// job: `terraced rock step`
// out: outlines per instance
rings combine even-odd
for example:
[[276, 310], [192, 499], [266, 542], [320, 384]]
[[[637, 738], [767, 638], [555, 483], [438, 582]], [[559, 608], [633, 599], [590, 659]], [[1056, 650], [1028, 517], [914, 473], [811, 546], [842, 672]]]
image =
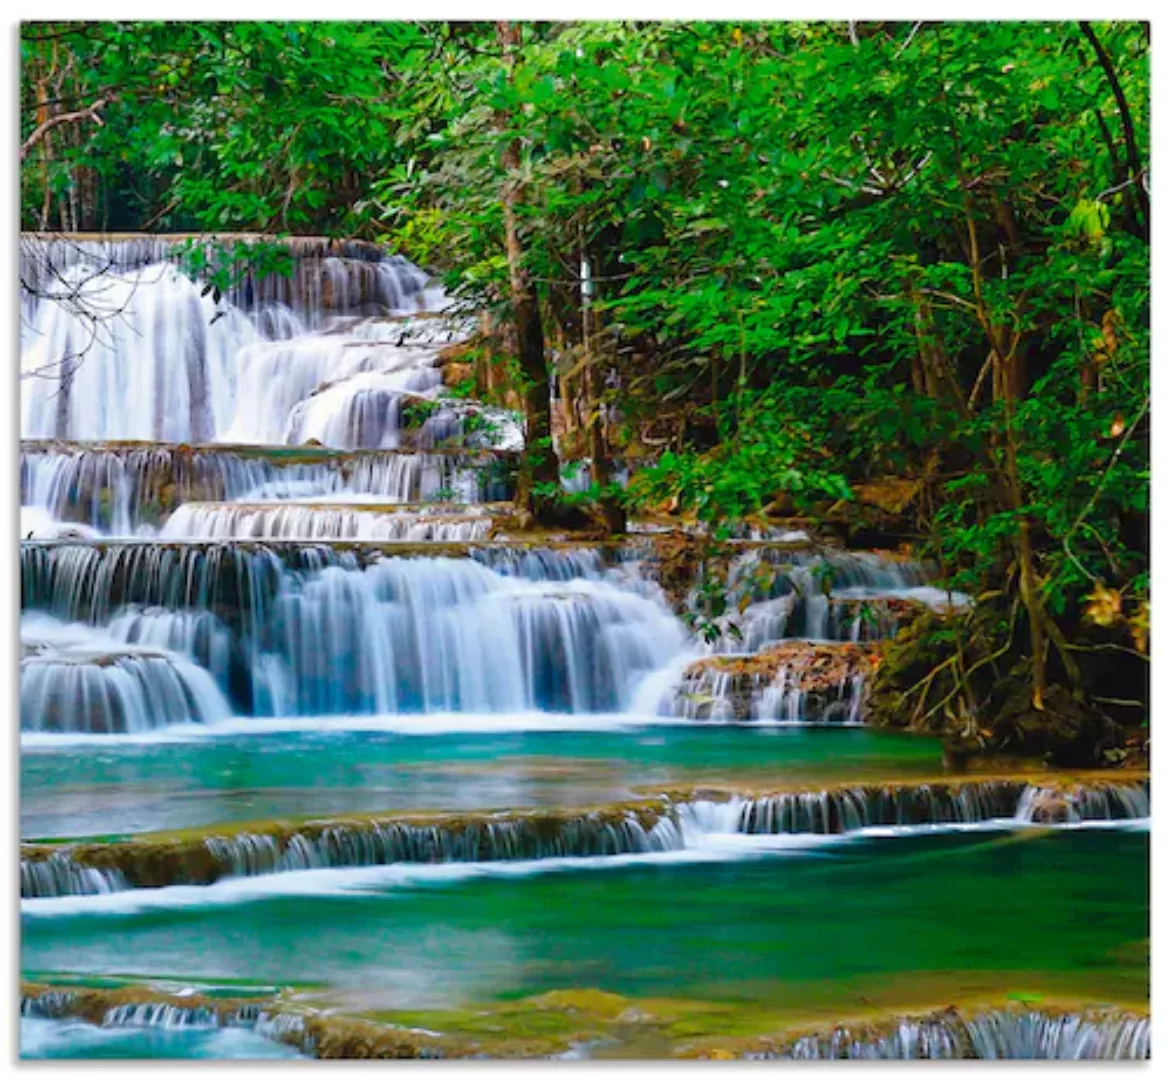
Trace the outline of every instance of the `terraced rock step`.
[[432, 501], [441, 496], [464, 503], [509, 500], [513, 493], [517, 455], [506, 451], [461, 451], [335, 450], [322, 447], [213, 444], [196, 445], [143, 442], [61, 442], [50, 440], [21, 440], [21, 505], [42, 508], [52, 521], [81, 524], [117, 535], [135, 535], [142, 527], [157, 528], [184, 503], [298, 498], [371, 496], [398, 503]]
[[876, 1059], [927, 1060], [986, 1059], [1143, 1060], [1150, 1056], [1150, 1016], [1124, 1008], [1023, 1007], [945, 1009], [938, 1012], [843, 1024], [815, 1032], [751, 1035], [734, 1038], [689, 1037], [687, 1033], [712, 1024], [719, 1014], [701, 1002], [636, 1001], [596, 990], [556, 991], [472, 1013], [452, 1013], [450, 1027], [438, 1011], [428, 1021], [449, 1030], [432, 1030], [314, 1007], [281, 998], [220, 998], [199, 994], [175, 995], [147, 988], [63, 988], [25, 982], [22, 986], [21, 1016], [58, 1019], [72, 1017], [105, 1027], [163, 1027], [192, 1029], [242, 1026], [320, 1059], [499, 1058], [590, 1056], [592, 1050], [650, 1033], [674, 1057], [717, 1059]]
[[165, 523], [159, 535], [168, 539], [242, 539], [353, 540], [423, 542], [462, 542], [483, 540], [514, 517], [506, 506], [495, 504], [493, 514], [473, 505], [404, 506], [333, 503], [326, 499], [310, 503], [190, 502], [179, 507]]
[[[387, 865], [394, 863], [468, 862], [608, 855], [679, 849], [683, 843], [675, 816], [661, 799], [586, 810], [561, 810], [438, 816], [375, 815], [294, 823], [276, 822], [200, 833], [148, 835], [125, 841], [71, 845], [26, 845], [22, 850], [22, 896], [70, 895], [79, 885], [85, 893], [111, 891], [123, 884], [131, 888], [181, 884], [208, 885], [222, 878], [322, 867]], [[105, 887], [96, 887], [84, 870], [98, 871]]]
[[131, 1027], [208, 1028], [254, 1025], [268, 1000], [254, 997], [213, 997], [206, 994], [171, 994], [148, 987], [114, 987], [61, 986], [24, 982], [21, 988], [20, 1016], [50, 1019], [76, 1018], [102, 1027]]
[[581, 809], [452, 815], [371, 815], [300, 822], [284, 821], [94, 843], [22, 844], [22, 896], [28, 898], [77, 895], [180, 884], [208, 885], [223, 878], [326, 867], [603, 856], [686, 849], [712, 833], [834, 835], [875, 826], [915, 826], [1004, 820], [1042, 824], [1141, 819], [1150, 815], [1147, 781], [1139, 777], [1126, 782], [1093, 778], [1031, 783], [1027, 777], [827, 788], [744, 794], [726, 790], [696, 789], [649, 797], [641, 801]]

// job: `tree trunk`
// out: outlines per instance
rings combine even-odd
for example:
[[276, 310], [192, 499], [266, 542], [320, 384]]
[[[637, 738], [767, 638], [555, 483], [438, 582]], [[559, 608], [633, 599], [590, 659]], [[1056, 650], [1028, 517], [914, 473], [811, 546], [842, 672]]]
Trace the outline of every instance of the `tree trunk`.
[[[501, 154], [501, 165], [505, 175], [502, 191], [503, 213], [518, 364], [521, 375], [526, 434], [517, 491], [517, 502], [539, 519], [551, 500], [548, 494], [537, 495], [538, 487], [556, 491], [559, 486], [559, 469], [552, 443], [551, 410], [543, 331], [537, 295], [524, 264], [524, 251], [518, 228], [517, 209], [524, 191], [519, 179], [520, 153], [519, 140], [514, 138], [507, 143]], [[520, 26], [500, 20], [496, 25], [498, 41], [510, 81], [516, 62], [516, 52], [521, 42]], [[508, 115], [497, 113], [497, 128], [504, 131], [508, 130]]]
[[611, 481], [611, 469], [605, 430], [604, 407], [601, 396], [597, 366], [592, 350], [593, 313], [591, 309], [592, 295], [592, 282], [588, 276], [590, 265], [587, 254], [582, 252], [582, 307], [581, 314], [583, 350], [585, 354], [585, 392], [591, 481], [602, 493], [598, 501], [608, 533], [624, 533], [626, 529], [625, 509], [619, 500], [605, 492]]

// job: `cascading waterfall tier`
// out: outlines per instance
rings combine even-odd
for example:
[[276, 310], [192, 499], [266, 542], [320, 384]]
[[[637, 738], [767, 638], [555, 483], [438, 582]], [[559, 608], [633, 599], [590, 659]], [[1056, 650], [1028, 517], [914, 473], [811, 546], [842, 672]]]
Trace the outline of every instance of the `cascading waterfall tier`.
[[[662, 598], [641, 583], [634, 587], [620, 569], [607, 570], [599, 548], [541, 549], [501, 546], [464, 550], [464, 557], [396, 557], [374, 547], [289, 543], [158, 543], [38, 544], [21, 545], [24, 610], [95, 626], [104, 637], [126, 617], [157, 608], [215, 616], [216, 623], [203, 633], [227, 644], [227, 657], [214, 673], [237, 710], [250, 715], [323, 715], [452, 711], [483, 713], [532, 710], [579, 713], [621, 710], [640, 681], [682, 648], [684, 632]], [[199, 662], [205, 655], [193, 649], [189, 659]]]
[[[845, 1025], [794, 1037], [761, 1039], [741, 1056], [751, 1059], [955, 1060], [959, 1059], [1144, 1060], [1150, 1056], [1150, 1016], [1115, 1007], [1075, 1010], [1011, 1007], [962, 1011], [952, 1007], [936, 1013]], [[430, 1058], [484, 1056], [475, 1044], [416, 1029], [407, 1029], [271, 1000], [212, 997], [200, 994], [177, 995], [147, 988], [63, 988], [26, 983], [22, 985], [21, 1017], [52, 1019], [74, 1018], [103, 1027], [156, 1027], [187, 1030], [245, 1026], [270, 1039], [294, 1045], [304, 1053], [321, 1057]]]
[[97, 895], [121, 891], [132, 887], [122, 873], [116, 869], [79, 866], [68, 852], [52, 852], [47, 858], [35, 860], [21, 859], [21, 897], [32, 898]]
[[865, 785], [749, 796], [731, 795], [723, 799], [695, 798], [678, 804], [681, 823], [698, 832], [761, 834], [843, 834], [874, 827], [904, 827], [1001, 821], [1022, 824], [1052, 824], [1097, 821], [1136, 821], [1150, 818], [1149, 782], [1143, 781], [1128, 783], [1107, 781], [1037, 784], [1013, 778], [962, 782], [946, 781], [891, 785]]
[[[586, 810], [539, 811], [453, 816], [446, 818], [399, 816], [329, 819], [298, 823], [275, 822], [263, 829], [250, 828], [224, 833], [146, 836], [120, 842], [22, 846], [22, 896], [33, 898], [181, 884], [206, 885], [225, 878], [324, 868], [390, 865], [396, 863], [477, 862], [623, 855], [682, 850], [702, 844], [711, 835], [845, 834], [872, 827], [949, 825], [1001, 821], [1005, 827], [1085, 821], [1139, 821], [1150, 817], [1147, 783], [1075, 782], [1044, 786], [1021, 780], [984, 781], [865, 786], [747, 796], [708, 791]], [[93, 873], [101, 874], [102, 887], [95, 887]]]
[[[147, 837], [121, 842], [72, 845], [63, 850], [50, 846], [26, 845], [22, 852], [22, 880], [39, 891], [24, 896], [90, 895], [94, 890], [72, 891], [86, 869], [116, 874], [121, 888], [149, 888], [179, 884], [208, 885], [222, 878], [331, 867], [381, 866], [396, 863], [477, 862], [632, 854], [682, 849], [683, 841], [674, 811], [659, 800], [598, 810], [529, 811], [510, 814], [453, 816], [444, 820], [401, 818], [315, 821], [293, 826], [276, 823], [266, 832], [242, 831], [225, 835], [154, 839]], [[52, 863], [52, 873], [35, 869], [42, 863]]]
[[390, 503], [423, 502], [442, 495], [466, 504], [511, 499], [514, 483], [515, 457], [504, 453], [403, 453], [384, 451], [343, 453], [308, 447], [264, 451], [255, 447], [165, 445], [146, 443], [62, 443], [25, 440], [21, 452], [21, 506], [42, 508], [52, 520], [81, 523], [119, 537], [157, 529], [187, 502], [248, 502], [297, 499], [376, 499]]
[[230, 711], [212, 675], [188, 657], [172, 652], [126, 643], [115, 635], [96, 632], [87, 627], [65, 625], [36, 615], [24, 621], [20, 675], [21, 728], [25, 731], [101, 734], [137, 733], [175, 724], [209, 724], [226, 718]]
[[207, 1029], [221, 1027], [254, 1025], [262, 1010], [262, 1002], [236, 998], [214, 998], [199, 994], [175, 995], [145, 988], [54, 987], [27, 983], [22, 985], [20, 1012], [21, 1017], [49, 1019], [75, 1018], [103, 1027], [158, 1027], [172, 1029]]
[[187, 503], [180, 507], [168, 520], [160, 532], [163, 539], [255, 539], [354, 540], [458, 543], [485, 539], [493, 528], [493, 517], [463, 506], [406, 508], [390, 510], [373, 506], [328, 505], [322, 504]]
[[[469, 325], [452, 319], [403, 317], [433, 314], [447, 303], [440, 290], [426, 288], [427, 275], [399, 256], [385, 256], [369, 244], [334, 255], [323, 242], [300, 244], [243, 241], [231, 255], [211, 256], [216, 238], [196, 242], [194, 260], [188, 239], [148, 238], [96, 240], [22, 238], [22, 433], [27, 437], [67, 440], [146, 439], [161, 442], [317, 443], [340, 448], [432, 448], [445, 443], [518, 449], [524, 439], [514, 416], [467, 401], [441, 400], [440, 352], [468, 336]], [[223, 296], [203, 279], [216, 266], [230, 267], [234, 283]], [[261, 251], [278, 257], [262, 268]], [[423, 411], [409, 420], [407, 406]]]
[[935, 1060], [978, 1059], [1145, 1060], [1150, 1054], [1150, 1017], [1117, 1010], [1069, 1012], [1004, 1008], [984, 1010], [967, 1016], [954, 1009], [923, 1017], [904, 1018], [885, 1024], [842, 1025], [825, 1032], [803, 1036], [786, 1044], [750, 1052], [745, 1056], [755, 1059], [858, 1059]]
[[[322, 310], [346, 312], [369, 308], [385, 312], [426, 309], [427, 275], [400, 256], [387, 256], [383, 249], [367, 242], [316, 237], [265, 237], [253, 234], [222, 234], [211, 236], [190, 234], [106, 236], [99, 234], [72, 235], [21, 233], [19, 266], [23, 300], [33, 309], [42, 302], [62, 276], [78, 268], [90, 274], [122, 274], [168, 264], [194, 272], [199, 263], [210, 268], [230, 267], [236, 280], [226, 295], [231, 305], [247, 309], [284, 306], [306, 316]], [[276, 269], [281, 262], [290, 263], [291, 276]], [[274, 269], [265, 274], [265, 263]]]
[[861, 645], [846, 643], [781, 642], [749, 655], [715, 655], [694, 661], [685, 670], [681, 681], [666, 697], [659, 712], [689, 719], [734, 721], [757, 720], [859, 723], [875, 659]]
[[[859, 552], [826, 552], [764, 543], [750, 548], [733, 558], [727, 574], [727, 592], [744, 608], [733, 620], [736, 633], [726, 633], [710, 645], [715, 652], [753, 653], [765, 646], [789, 638], [838, 641], [872, 641], [891, 636], [923, 610], [960, 609], [970, 602], [963, 594], [946, 592], [928, 585], [934, 570], [925, 564]], [[700, 613], [702, 599], [697, 591], [688, 599], [690, 609]]]

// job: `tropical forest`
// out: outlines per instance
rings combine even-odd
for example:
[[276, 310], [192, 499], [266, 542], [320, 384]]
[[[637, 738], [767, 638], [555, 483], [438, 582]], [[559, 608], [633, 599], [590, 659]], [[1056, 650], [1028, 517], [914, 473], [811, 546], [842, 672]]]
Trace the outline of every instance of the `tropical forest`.
[[1149, 1055], [1150, 24], [1118, 21], [406, 21], [26, 22], [19, 27], [20, 1051], [23, 1058], [372, 1059], [1146, 1059]]

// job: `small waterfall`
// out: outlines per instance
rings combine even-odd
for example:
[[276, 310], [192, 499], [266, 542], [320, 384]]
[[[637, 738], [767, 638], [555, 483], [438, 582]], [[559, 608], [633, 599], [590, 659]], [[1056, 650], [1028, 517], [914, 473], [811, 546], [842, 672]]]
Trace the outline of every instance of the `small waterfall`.
[[100, 641], [79, 647], [62, 646], [36, 652], [22, 659], [20, 671], [21, 730], [35, 732], [104, 733], [138, 733], [174, 724], [209, 724], [228, 717], [229, 708], [209, 672], [176, 655], [139, 650], [104, 650]]
[[126, 274], [78, 265], [67, 270], [58, 284], [47, 287], [52, 299], [41, 301], [22, 343], [22, 434], [31, 438], [80, 439], [143, 439], [179, 442], [210, 441], [228, 420], [234, 408], [233, 358], [257, 333], [246, 316], [235, 310], [214, 321], [217, 307], [198, 285], [170, 265], [161, 264]]
[[160, 534], [162, 539], [294, 539], [317, 540], [345, 539], [375, 541], [444, 542], [468, 542], [486, 538], [493, 525], [492, 517], [461, 509], [446, 512], [440, 508], [392, 511], [353, 507], [313, 506], [281, 504], [186, 503], [168, 519]]
[[130, 887], [124, 876], [118, 870], [78, 866], [67, 851], [54, 853], [42, 860], [21, 859], [21, 898], [34, 898], [105, 894], [124, 890]]
[[920, 1019], [903, 1019], [885, 1029], [869, 1025], [835, 1028], [830, 1032], [802, 1037], [780, 1050], [749, 1054], [755, 1058], [942, 1060], [969, 1059], [1000, 1060], [1145, 1060], [1150, 1052], [1150, 1018], [1123, 1013], [1056, 1013], [1002, 1009], [983, 1011], [967, 1019], [954, 1010]]
[[312, 441], [339, 449], [398, 448], [402, 403], [441, 386], [441, 375], [434, 365], [440, 348], [401, 348], [381, 342], [356, 342], [340, 335], [327, 333], [304, 336], [276, 342], [260, 342], [240, 351], [237, 358], [242, 399], [232, 424], [221, 436], [224, 442], [297, 445]]
[[840, 834], [877, 826], [970, 823], [994, 820], [1013, 820], [1024, 784], [1012, 781], [984, 781], [956, 785], [938, 784], [874, 786], [785, 793], [749, 799], [734, 798], [724, 802], [699, 801], [680, 807], [681, 820], [695, 832], [730, 832], [752, 834]]
[[[88, 861], [116, 862], [121, 870], [108, 876], [106, 891], [185, 884], [208, 885], [225, 877], [240, 877], [323, 868], [384, 866], [396, 863], [485, 862], [626, 855], [683, 849], [684, 841], [674, 809], [664, 806], [619, 807], [603, 811], [532, 813], [453, 818], [443, 822], [377, 821], [310, 822], [291, 830], [277, 823], [271, 833], [245, 833], [156, 843], [148, 838], [98, 845], [74, 845], [43, 857], [45, 848], [25, 849], [21, 879], [36, 880], [41, 890], [28, 898], [93, 894], [84, 877]], [[52, 872], [37, 869], [52, 862]]]
[[1141, 784], [1119, 784], [1085, 785], [1072, 788], [1026, 786], [1020, 796], [1014, 817], [1021, 821], [1049, 824], [1148, 818], [1150, 814], [1149, 782]]
[[[823, 553], [766, 546], [748, 550], [735, 558], [729, 569], [727, 586], [731, 596], [743, 598], [746, 606], [734, 621], [739, 634], [725, 634], [711, 646], [718, 653], [754, 652], [767, 645], [789, 638], [838, 641], [872, 641], [891, 636], [924, 608], [964, 607], [970, 600], [961, 594], [945, 592], [927, 585], [932, 572], [928, 565], [866, 553]], [[698, 593], [689, 600], [693, 607], [698, 603]]]
[[130, 991], [139, 1000], [123, 1000], [129, 992], [120, 988], [82, 987], [69, 990], [37, 987], [27, 984], [21, 989], [20, 1016], [47, 1019], [75, 1018], [109, 1028], [217, 1029], [224, 1027], [253, 1027], [262, 1015], [262, 1002], [236, 999], [210, 1000], [205, 997], [161, 994], [156, 998], [143, 997], [140, 992]]
[[311, 1056], [316, 1048], [316, 1041], [312, 1034], [308, 1032], [305, 1018], [300, 1014], [280, 1012], [274, 1013], [263, 1009], [256, 1020], [255, 1031], [259, 1034], [274, 1041], [295, 1046]]
[[[231, 655], [224, 659], [225, 636], [219, 636], [217, 677], [233, 672], [232, 700], [254, 715], [304, 715], [451, 711], [488, 712], [532, 710], [590, 712], [622, 710], [640, 681], [682, 648], [684, 632], [661, 598], [627, 590], [623, 576], [602, 574], [598, 552], [488, 549], [473, 558], [401, 558], [309, 544], [273, 550], [261, 544], [131, 544], [22, 546], [23, 604], [66, 620], [113, 626], [128, 637], [127, 610], [163, 609], [213, 614], [231, 636]], [[160, 662], [186, 676], [185, 660], [175, 657]], [[186, 644], [189, 656], [213, 655], [210, 638], [202, 653]]]
[[619, 815], [587, 814], [560, 820], [538, 817], [499, 821], [473, 821], [444, 825], [416, 825], [392, 823], [341, 824], [295, 833], [284, 840], [260, 834], [239, 834], [229, 838], [210, 838], [204, 842], [217, 863], [230, 876], [250, 876], [276, 872], [338, 867], [378, 866], [399, 863], [476, 862], [606, 856], [682, 849], [683, 839], [673, 818], [667, 813], [654, 817], [630, 811]]
[[199, 1006], [189, 1007], [162, 1002], [143, 1002], [113, 1006], [107, 1011], [102, 1021], [102, 1027], [155, 1027], [174, 1030], [215, 1029], [223, 1026], [221, 1016], [213, 1009]]
[[[73, 895], [180, 884], [207, 885], [224, 878], [326, 868], [380, 866], [398, 863], [481, 862], [610, 856], [685, 850], [705, 846], [709, 837], [721, 835], [839, 835], [873, 827], [946, 825], [1002, 822], [1008, 828], [1029, 786], [1023, 781], [1001, 780], [911, 785], [892, 785], [789, 792], [753, 797], [669, 799], [590, 810], [454, 816], [445, 820], [394, 819], [322, 820], [292, 826], [275, 821], [269, 830], [155, 842], [149, 837], [105, 844], [76, 844], [60, 850], [28, 845], [22, 850], [22, 895], [30, 898]], [[1133, 820], [1146, 815], [1130, 784], [1116, 788], [1092, 787], [1114, 814], [1109, 820]], [[101, 879], [90, 877], [94, 861], [100, 865]]]
[[21, 507], [42, 509], [51, 521], [79, 523], [115, 536], [132, 536], [155, 530], [186, 503], [249, 502], [295, 498], [335, 501], [366, 497], [386, 502], [422, 502], [445, 494], [467, 504], [512, 498], [512, 458], [488, 455], [377, 452], [345, 454], [309, 449], [273, 455], [228, 448], [24, 442], [21, 455]]
[[20, 1013], [21, 1017], [32, 1017], [48, 1019], [61, 1019], [72, 1015], [77, 1005], [78, 996], [75, 992], [62, 990], [47, 990], [34, 994], [21, 993]]
[[[775, 834], [842, 834], [873, 827], [967, 824], [991, 821], [1053, 823], [1087, 820], [1110, 821], [1144, 820], [1150, 817], [1149, 799], [1143, 784], [1081, 784], [1070, 787], [1038, 788], [1018, 780], [975, 781], [861, 786], [813, 791], [788, 792], [751, 798], [732, 797], [726, 801], [699, 800], [678, 805], [681, 824], [693, 834], [716, 833]], [[1047, 800], [1061, 800], [1062, 804], [1093, 806], [1097, 816], [1038, 818], [1031, 809]]]
[[[402, 373], [401, 390], [434, 389], [440, 380], [434, 366], [441, 343], [432, 331], [429, 344], [393, 344], [372, 334], [347, 335], [355, 313], [393, 318], [445, 303], [441, 292], [425, 290], [426, 275], [400, 257], [384, 257], [375, 247], [349, 248], [346, 255], [326, 254], [324, 245], [285, 244], [291, 276], [275, 271], [262, 275], [230, 256], [242, 278], [223, 298], [210, 296], [186, 260], [179, 238], [95, 242], [22, 236], [22, 282], [29, 286], [22, 298], [23, 434], [37, 439], [145, 439], [180, 442], [235, 441], [277, 443], [296, 436], [295, 410], [324, 386], [361, 372]], [[375, 442], [338, 441], [337, 446], [398, 444], [385, 438]], [[215, 265], [224, 259], [204, 244], [205, 261]], [[400, 343], [412, 335], [400, 330]]]
[[751, 655], [723, 654], [694, 661], [663, 698], [657, 710], [662, 714], [697, 720], [860, 723], [872, 666], [865, 652], [858, 645], [797, 642], [783, 642]]
[[234, 636], [217, 616], [207, 611], [173, 610], [161, 607], [139, 607], [131, 605], [123, 608], [104, 629], [110, 637], [120, 642], [184, 655], [208, 672], [219, 687], [227, 689], [231, 683], [235, 653]]
[[1072, 1013], [1053, 1015], [1038, 1011], [1021, 1014], [1004, 1011], [990, 1011], [968, 1020], [965, 1025], [976, 1057], [984, 1059], [1043, 1059], [1124, 1060], [1147, 1059], [1150, 1053], [1150, 1018], [1143, 1016], [1089, 1016]]

